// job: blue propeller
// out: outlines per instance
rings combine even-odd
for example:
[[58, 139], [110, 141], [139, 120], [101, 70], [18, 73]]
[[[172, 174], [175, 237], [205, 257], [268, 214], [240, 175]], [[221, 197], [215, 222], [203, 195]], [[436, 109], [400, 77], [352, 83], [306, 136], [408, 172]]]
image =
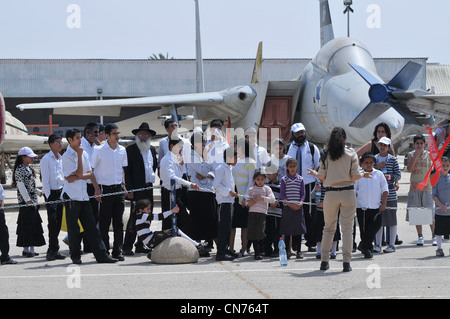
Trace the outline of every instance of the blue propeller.
[[350, 124], [351, 127], [363, 128], [364, 127], [386, 111], [391, 107], [395, 109], [400, 115], [402, 115], [409, 124], [422, 125], [424, 121], [419, 121], [416, 113], [410, 110], [406, 105], [406, 101], [396, 99], [392, 93], [405, 92], [410, 86], [420, 70], [422, 66], [420, 64], [410, 61], [386, 84], [382, 81], [370, 71], [360, 66], [349, 63], [349, 64], [370, 86], [368, 93], [370, 100], [370, 102]]

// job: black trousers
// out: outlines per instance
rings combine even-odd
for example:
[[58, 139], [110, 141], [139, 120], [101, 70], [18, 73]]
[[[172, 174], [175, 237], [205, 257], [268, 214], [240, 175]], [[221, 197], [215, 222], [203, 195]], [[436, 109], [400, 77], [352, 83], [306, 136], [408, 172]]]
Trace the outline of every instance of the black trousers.
[[361, 250], [373, 250], [373, 241], [376, 234], [381, 227], [382, 221], [381, 212], [377, 209], [368, 209], [364, 210], [360, 208], [357, 208], [357, 213], [358, 223], [360, 231], [361, 242], [360, 246]]
[[[48, 224], [47, 226], [48, 228], [48, 235], [49, 239], [48, 252], [52, 252], [57, 253], [60, 249], [58, 238], [60, 232], [61, 226], [62, 217], [63, 209], [63, 203], [57, 203], [53, 204], [46, 204]], [[60, 200], [61, 190], [51, 190], [50, 194], [48, 198], [45, 197], [46, 202], [51, 201], [56, 201]]]
[[[313, 237], [313, 233], [315, 228], [314, 222], [316, 219], [317, 205], [304, 204], [303, 206], [304, 218], [305, 216], [306, 233], [303, 235], [306, 241], [305, 245], [308, 247], [312, 247], [316, 246], [316, 242]], [[305, 197], [304, 202], [310, 202], [315, 203], [315, 199], [312, 198], [311, 193], [315, 189], [316, 183], [314, 182], [305, 185]]]
[[[109, 229], [112, 221], [113, 232], [114, 236], [113, 243], [112, 256], [117, 256], [122, 252], [123, 240], [124, 240], [123, 219], [125, 204], [124, 194], [117, 194], [119, 195], [106, 196], [102, 197], [102, 201], [100, 205], [99, 218], [99, 229], [101, 237], [108, 252], [110, 248], [109, 237]], [[122, 191], [121, 185], [109, 186], [101, 185], [103, 195]]]
[[232, 222], [233, 212], [233, 203], [223, 203], [218, 205], [218, 234], [217, 251], [217, 255], [225, 255], [227, 251], [229, 244], [231, 233]]
[[[134, 244], [136, 248], [143, 248], [144, 246], [141, 240], [137, 239], [137, 233], [129, 230], [131, 227], [131, 218], [129, 218], [127, 224], [125, 233], [123, 246], [123, 250], [132, 250]], [[142, 199], [146, 199], [150, 200], [151, 204], [152, 211], [153, 211], [154, 205], [153, 189], [149, 189], [149, 190], [137, 192], [133, 193], [133, 199], [130, 205], [130, 216], [134, 209], [136, 202]], [[149, 183], [144, 186], [149, 187], [153, 186], [153, 183]]]
[[5, 218], [5, 213], [3, 209], [0, 209], [0, 250], [1, 254], [0, 261], [5, 261], [9, 260], [9, 248], [10, 250], [9, 241], [9, 233]]
[[[89, 200], [92, 210], [93, 217], [95, 221], [96, 224], [98, 224], [99, 212], [99, 207], [100, 203], [94, 198], [90, 198]], [[91, 197], [95, 195], [95, 189], [92, 183], [87, 183], [87, 192], [89, 197]], [[84, 251], [85, 252], [90, 252], [92, 251], [87, 241], [83, 239]]]
[[[92, 209], [89, 201], [70, 201], [65, 203], [66, 211], [66, 218], [69, 241], [69, 247], [72, 260], [80, 259], [81, 255], [80, 242], [80, 229], [78, 222], [79, 219], [84, 230], [83, 235], [85, 240], [88, 242], [97, 261], [103, 260], [108, 257], [106, 248], [101, 238], [92, 213]], [[69, 198], [65, 193], [64, 195], [65, 200]]]

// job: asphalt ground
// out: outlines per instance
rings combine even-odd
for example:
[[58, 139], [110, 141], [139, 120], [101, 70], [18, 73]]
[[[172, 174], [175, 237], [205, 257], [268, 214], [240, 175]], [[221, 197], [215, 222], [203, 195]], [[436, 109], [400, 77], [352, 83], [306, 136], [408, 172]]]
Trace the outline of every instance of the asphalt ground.
[[[16, 233], [17, 209], [6, 209], [5, 215], [9, 229], [10, 255], [18, 264], [0, 266], [0, 299], [152, 299], [176, 301], [169, 311], [182, 314], [187, 311], [207, 312], [207, 308], [199, 307], [208, 303], [215, 306], [214, 314], [227, 315], [237, 311], [236, 304], [241, 307], [240, 311], [250, 311], [249, 305], [244, 310], [242, 304], [253, 303], [252, 313], [263, 314], [264, 305], [280, 299], [404, 299], [416, 298], [423, 299], [450, 298], [449, 280], [450, 276], [449, 240], [443, 240], [444, 257], [435, 257], [436, 247], [432, 246], [430, 228], [424, 225], [425, 246], [416, 246], [417, 236], [415, 227], [405, 222], [406, 208], [406, 196], [409, 186], [409, 174], [403, 170], [400, 183], [398, 216], [398, 234], [403, 243], [397, 246], [394, 253], [378, 253], [371, 259], [364, 259], [359, 250], [353, 254], [351, 265], [353, 269], [350, 273], [342, 273], [342, 256], [339, 251], [336, 260], [330, 260], [330, 270], [319, 271], [320, 260], [316, 259], [314, 252], [304, 252], [304, 259], [290, 259], [287, 267], [281, 267], [277, 258], [266, 258], [256, 262], [252, 255], [222, 262], [215, 261], [215, 249], [211, 253], [211, 257], [201, 258], [196, 264], [153, 264], [143, 253], [125, 257], [125, 261], [112, 264], [97, 264], [92, 254], [82, 254], [82, 265], [73, 265], [69, 257], [64, 260], [49, 261], [45, 259], [47, 246], [35, 247], [40, 256], [30, 258], [22, 257], [22, 248], [16, 246]], [[7, 198], [4, 206], [17, 204], [15, 190], [6, 189]], [[48, 240], [45, 208], [41, 208], [40, 213], [43, 220], [44, 236]], [[62, 254], [69, 256], [68, 246], [60, 242]], [[161, 222], [152, 222], [152, 229], [161, 230]], [[239, 229], [236, 238], [236, 247], [240, 247], [240, 234]], [[156, 209], [160, 209], [158, 200], [159, 189], [155, 189], [157, 202]], [[60, 232], [60, 240], [67, 234]], [[358, 228], [355, 241], [359, 242]]]

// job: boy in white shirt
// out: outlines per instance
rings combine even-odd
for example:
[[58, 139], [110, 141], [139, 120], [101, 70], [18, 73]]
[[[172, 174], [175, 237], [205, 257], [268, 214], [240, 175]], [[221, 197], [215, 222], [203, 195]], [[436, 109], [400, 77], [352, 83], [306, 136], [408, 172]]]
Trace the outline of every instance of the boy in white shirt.
[[[66, 151], [62, 157], [63, 171], [65, 179], [62, 194], [63, 199], [71, 199], [71, 201], [65, 202], [67, 227], [69, 239], [70, 256], [74, 264], [81, 264], [80, 236], [79, 219], [84, 230], [83, 238], [88, 241], [97, 262], [102, 263], [113, 263], [119, 261], [107, 254], [106, 247], [101, 239], [100, 234], [95, 222], [87, 191], [87, 180], [90, 179], [95, 189], [95, 195], [100, 196], [101, 192], [91, 168], [88, 155], [81, 146], [81, 132], [77, 129], [71, 129], [66, 132], [66, 138], [69, 143]], [[100, 201], [100, 197], [96, 197]]]
[[[237, 161], [237, 152], [232, 153], [230, 149], [224, 152], [224, 162], [217, 167], [215, 171], [215, 180], [214, 178], [213, 186], [216, 192], [216, 198], [218, 205], [218, 236], [216, 261], [233, 260], [236, 256], [231, 255], [227, 248], [230, 239], [233, 210], [233, 205], [235, 198], [239, 196], [235, 191], [235, 185], [232, 170]], [[231, 158], [231, 154], [233, 154], [232, 160]]]
[[[64, 180], [61, 151], [63, 147], [62, 137], [53, 133], [47, 140], [51, 150], [40, 160], [40, 168], [42, 184], [42, 192], [44, 193], [46, 202], [53, 201], [57, 201], [61, 196]], [[48, 223], [48, 231], [49, 243], [46, 258], [49, 262], [56, 259], [63, 259], [66, 257], [59, 253], [59, 243], [58, 238], [61, 226], [63, 207], [62, 203], [46, 204]]]
[[384, 174], [380, 171], [373, 168], [376, 161], [375, 156], [370, 153], [364, 153], [361, 157], [360, 164], [364, 171], [371, 173], [371, 178], [367, 178], [359, 179], [355, 184], [355, 189], [357, 200], [357, 215], [360, 232], [361, 241], [359, 245], [359, 248], [364, 255], [364, 258], [373, 258], [373, 247], [372, 243], [375, 236], [381, 226], [381, 212], [385, 210], [387, 201], [388, 191], [388, 185]]

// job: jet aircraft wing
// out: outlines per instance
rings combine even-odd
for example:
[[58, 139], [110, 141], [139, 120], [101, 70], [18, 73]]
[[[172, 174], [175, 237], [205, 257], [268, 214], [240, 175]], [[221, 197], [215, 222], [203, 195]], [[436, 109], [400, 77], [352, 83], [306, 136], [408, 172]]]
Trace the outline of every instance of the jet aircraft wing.
[[119, 116], [122, 107], [174, 107], [190, 106], [214, 108], [227, 108], [232, 115], [239, 117], [245, 115], [248, 109], [257, 95], [251, 86], [238, 86], [217, 92], [174, 95], [147, 97], [142, 97], [123, 99], [113, 99], [101, 100], [81, 101], [59, 102], [20, 104], [16, 106], [21, 110], [36, 109], [53, 109], [53, 114], [76, 115]]

